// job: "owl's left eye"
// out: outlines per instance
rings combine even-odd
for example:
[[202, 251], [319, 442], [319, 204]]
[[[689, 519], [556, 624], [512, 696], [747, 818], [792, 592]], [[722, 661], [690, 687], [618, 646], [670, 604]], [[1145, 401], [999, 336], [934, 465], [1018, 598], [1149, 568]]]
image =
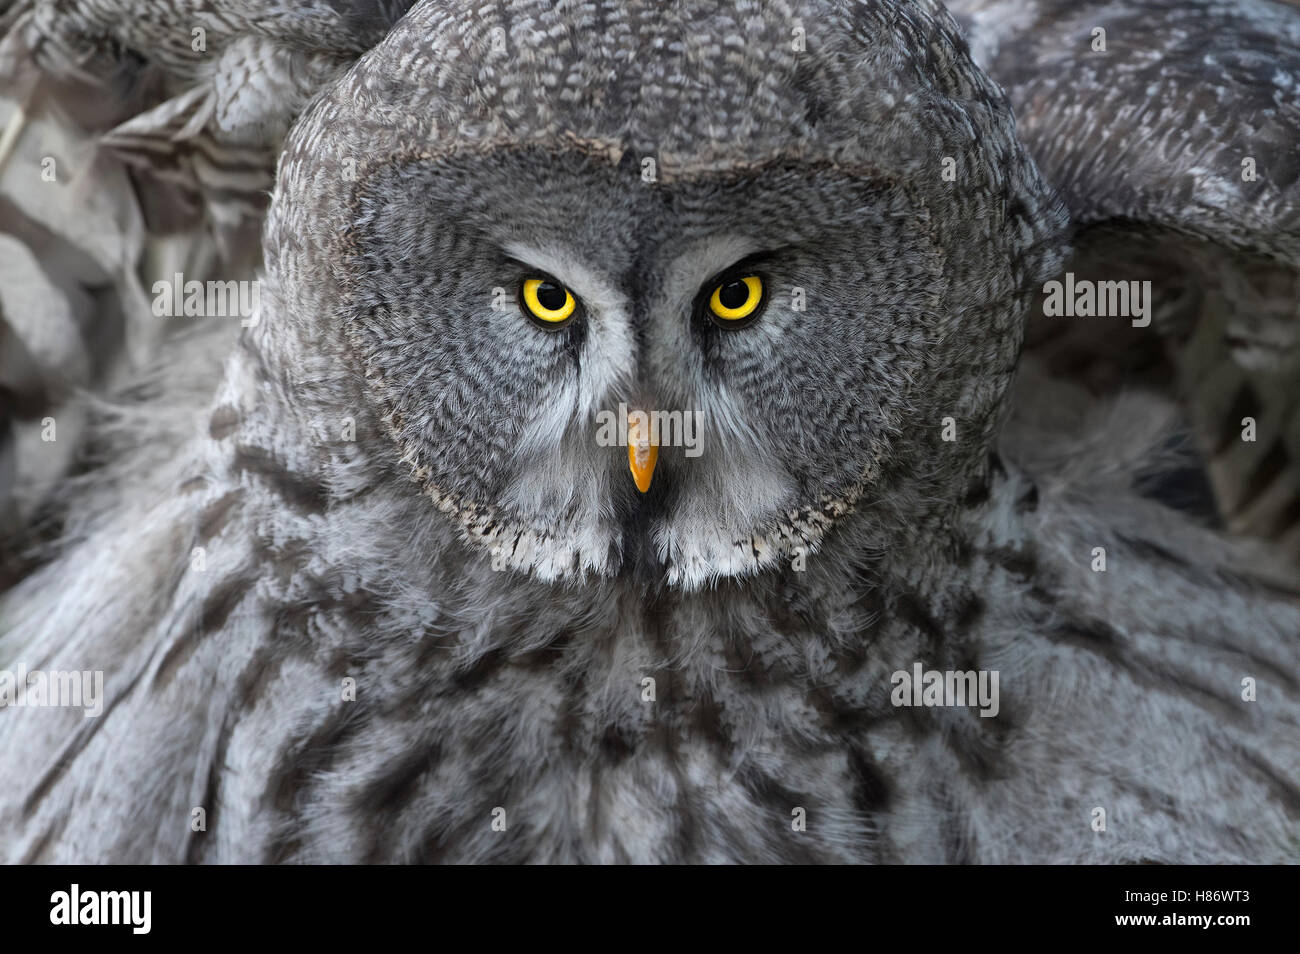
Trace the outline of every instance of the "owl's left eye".
[[721, 280], [708, 298], [708, 308], [715, 323], [723, 327], [734, 328], [747, 324], [756, 318], [764, 299], [764, 284], [756, 274]]
[[563, 285], [551, 279], [534, 277], [525, 279], [521, 284], [520, 297], [524, 309], [534, 322], [550, 331], [567, 324], [571, 320], [577, 308], [577, 301], [571, 292]]

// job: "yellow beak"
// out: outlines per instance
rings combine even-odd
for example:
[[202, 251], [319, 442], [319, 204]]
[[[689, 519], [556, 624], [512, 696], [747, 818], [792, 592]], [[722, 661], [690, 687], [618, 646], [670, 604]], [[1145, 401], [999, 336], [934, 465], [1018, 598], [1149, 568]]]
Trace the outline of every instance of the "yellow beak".
[[658, 447], [651, 442], [648, 414], [642, 412], [631, 411], [628, 415], [627, 442], [629, 465], [636, 486], [641, 493], [647, 492], [650, 486], [658, 455]]

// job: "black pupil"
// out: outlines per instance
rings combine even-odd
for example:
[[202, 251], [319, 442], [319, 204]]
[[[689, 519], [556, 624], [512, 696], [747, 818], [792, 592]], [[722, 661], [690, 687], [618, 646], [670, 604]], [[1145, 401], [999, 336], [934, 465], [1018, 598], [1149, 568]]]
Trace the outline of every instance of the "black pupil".
[[748, 301], [750, 294], [748, 285], [743, 281], [738, 280], [726, 284], [721, 287], [719, 294], [720, 303], [727, 309], [739, 309]]
[[536, 296], [539, 303], [547, 310], [554, 311], [562, 309], [567, 301], [567, 295], [565, 290], [562, 286], [549, 282], [542, 282], [537, 289]]

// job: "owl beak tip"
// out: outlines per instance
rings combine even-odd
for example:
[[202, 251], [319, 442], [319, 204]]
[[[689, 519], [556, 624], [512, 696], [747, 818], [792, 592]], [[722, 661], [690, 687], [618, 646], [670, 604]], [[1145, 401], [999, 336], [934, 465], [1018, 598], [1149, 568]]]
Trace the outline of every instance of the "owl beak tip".
[[627, 442], [629, 465], [636, 487], [643, 494], [649, 491], [658, 455], [658, 446], [652, 443], [644, 413], [633, 411], [628, 416], [628, 438]]
[[649, 490], [652, 480], [653, 471], [657, 454], [657, 448], [652, 448], [649, 463], [640, 466], [634, 459], [631, 464], [631, 469], [635, 485], [640, 492], [644, 494]]

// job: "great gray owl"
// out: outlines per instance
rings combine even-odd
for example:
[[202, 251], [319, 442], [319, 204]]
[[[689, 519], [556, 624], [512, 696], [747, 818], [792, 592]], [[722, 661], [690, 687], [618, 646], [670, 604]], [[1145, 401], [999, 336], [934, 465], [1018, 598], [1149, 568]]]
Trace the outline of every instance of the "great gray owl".
[[[13, 272], [61, 302], [62, 338], [3, 297], [11, 347], [11, 546], [0, 618], [0, 665], [19, 673], [103, 672], [101, 711], [12, 699], [0, 714], [0, 853], [21, 861], [523, 861], [1262, 862], [1300, 858], [1300, 580], [1285, 551], [1295, 520], [1294, 269], [1300, 262], [1300, 13], [1269, 2], [999, 3], [878, 0], [367, 4], [173, 0], [131, 17], [138, 0], [31, 1], [7, 12], [6, 241]], [[246, 320], [149, 316], [151, 277], [215, 280], [253, 279], [247, 238], [270, 183], [256, 309]], [[24, 197], [41, 190], [42, 121], [96, 147], [66, 218], [46, 225]], [[1135, 282], [1132, 316], [1048, 317], [1051, 282]], [[123, 206], [109, 230], [125, 261], [89, 256], [75, 223], [98, 182]], [[66, 420], [74, 438], [20, 439]], [[1240, 514], [1269, 495], [1267, 527]]]

